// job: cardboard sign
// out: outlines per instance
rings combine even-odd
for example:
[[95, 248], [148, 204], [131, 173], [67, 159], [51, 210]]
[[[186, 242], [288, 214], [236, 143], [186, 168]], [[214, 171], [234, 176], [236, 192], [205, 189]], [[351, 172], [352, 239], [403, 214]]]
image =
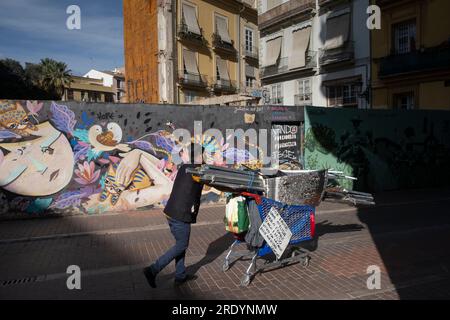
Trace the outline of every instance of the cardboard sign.
[[290, 230], [288, 226], [279, 213], [273, 206], [261, 225], [259, 231], [262, 236], [270, 247], [279, 260], [286, 249], [292, 236], [292, 232]]

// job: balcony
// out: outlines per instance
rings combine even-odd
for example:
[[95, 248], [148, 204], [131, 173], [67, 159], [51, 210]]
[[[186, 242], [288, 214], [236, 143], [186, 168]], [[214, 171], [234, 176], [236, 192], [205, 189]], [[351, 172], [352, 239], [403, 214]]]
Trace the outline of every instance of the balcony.
[[214, 78], [214, 82], [213, 89], [215, 92], [221, 92], [232, 93], [236, 92], [237, 88], [237, 86], [236, 81], [230, 80], [226, 80]]
[[276, 65], [261, 68], [261, 78], [265, 78], [274, 76], [290, 72], [304, 71], [314, 69], [316, 66], [316, 58], [317, 52], [313, 51], [308, 51], [306, 55], [306, 63], [304, 67], [293, 69], [289, 69], [289, 57], [283, 57], [278, 60], [278, 64]]
[[315, 9], [315, 0], [291, 0], [287, 2], [273, 8], [260, 15], [258, 18], [258, 23], [260, 31], [262, 31], [272, 26], [277, 25], [283, 22], [291, 19], [298, 15], [308, 13]]
[[282, 97], [279, 97], [275, 98], [270, 98], [270, 103], [268, 104], [275, 105], [283, 105], [284, 99]]
[[425, 49], [424, 51], [416, 51], [400, 55], [392, 55], [381, 59], [380, 62], [379, 77], [382, 78], [390, 77], [403, 74], [436, 70], [444, 70], [450, 68], [450, 44], [446, 47]]
[[259, 57], [258, 51], [258, 47], [254, 46], [249, 46], [243, 45], [242, 47], [242, 51], [244, 54], [245, 58], [249, 59], [258, 60], [258, 55]]
[[223, 41], [219, 34], [213, 33], [212, 36], [212, 44], [215, 50], [220, 50], [226, 53], [231, 54], [236, 54], [236, 50], [234, 47], [234, 42], [232, 39], [230, 43]]
[[200, 45], [204, 45], [206, 44], [206, 40], [203, 35], [203, 29], [200, 28], [200, 35], [189, 31], [188, 28], [187, 24], [183, 23], [178, 25], [178, 31], [177, 33], [180, 40], [188, 41], [195, 44]]
[[337, 48], [331, 49], [320, 49], [320, 53], [319, 62], [321, 66], [325, 66], [338, 63], [349, 62], [354, 60], [354, 42], [350, 41], [341, 46]]
[[180, 70], [179, 72], [178, 81], [179, 85], [183, 87], [188, 87], [192, 88], [205, 89], [208, 85], [207, 77], [205, 75], [192, 73], [185, 72], [184, 70]]
[[294, 95], [294, 104], [297, 106], [310, 106], [312, 102], [311, 99], [311, 93], [306, 93], [304, 94], [298, 94]]

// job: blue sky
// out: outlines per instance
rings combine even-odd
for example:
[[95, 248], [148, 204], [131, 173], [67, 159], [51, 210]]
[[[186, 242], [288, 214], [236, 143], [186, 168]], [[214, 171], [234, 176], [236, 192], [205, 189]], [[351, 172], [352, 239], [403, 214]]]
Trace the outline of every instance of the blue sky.
[[[91, 69], [108, 70], [124, 65], [123, 50], [123, 33], [122, 0], [0, 0], [0, 60], [7, 57], [23, 62], [39, 62], [41, 58], [49, 57], [67, 63], [74, 75], [81, 75]], [[69, 30], [66, 26], [66, 21], [69, 16], [66, 12], [68, 5], [78, 5], [81, 10], [81, 30]]]

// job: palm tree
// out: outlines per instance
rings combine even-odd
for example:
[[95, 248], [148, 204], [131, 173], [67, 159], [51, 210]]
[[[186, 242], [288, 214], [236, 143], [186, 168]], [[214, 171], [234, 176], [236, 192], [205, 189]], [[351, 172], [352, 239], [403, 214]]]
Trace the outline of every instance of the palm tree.
[[45, 90], [49, 92], [53, 92], [57, 95], [59, 100], [63, 96], [65, 87], [70, 85], [71, 81], [71, 70], [67, 68], [67, 63], [57, 61], [49, 58], [45, 58], [40, 61], [41, 69], [40, 86]]

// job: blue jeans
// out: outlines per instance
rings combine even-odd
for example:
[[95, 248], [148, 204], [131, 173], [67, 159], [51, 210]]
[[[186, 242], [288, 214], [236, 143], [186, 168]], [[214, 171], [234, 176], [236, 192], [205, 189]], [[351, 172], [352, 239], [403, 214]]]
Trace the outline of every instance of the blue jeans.
[[166, 267], [171, 261], [175, 260], [176, 264], [176, 273], [175, 278], [181, 280], [186, 277], [185, 258], [187, 248], [188, 248], [191, 229], [191, 225], [187, 223], [174, 219], [168, 218], [170, 230], [176, 241], [175, 245], [170, 249], [155, 262], [151, 267], [154, 274], [158, 273]]

